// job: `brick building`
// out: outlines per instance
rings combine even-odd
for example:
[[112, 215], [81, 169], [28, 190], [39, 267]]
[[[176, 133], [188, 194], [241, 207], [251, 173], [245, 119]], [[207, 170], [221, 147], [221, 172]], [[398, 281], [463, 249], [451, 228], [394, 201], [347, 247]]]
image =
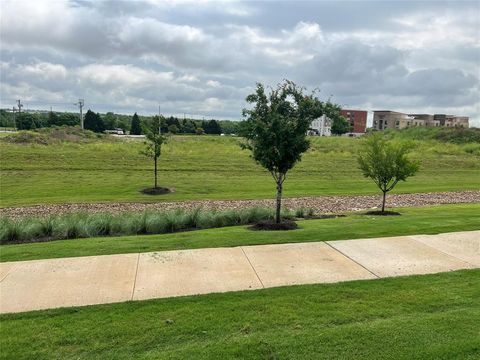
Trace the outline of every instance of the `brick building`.
[[352, 127], [352, 133], [356, 133], [359, 134], [364, 133], [366, 132], [367, 116], [367, 111], [361, 110], [356, 110], [342, 109], [341, 111], [341, 115], [345, 117]]

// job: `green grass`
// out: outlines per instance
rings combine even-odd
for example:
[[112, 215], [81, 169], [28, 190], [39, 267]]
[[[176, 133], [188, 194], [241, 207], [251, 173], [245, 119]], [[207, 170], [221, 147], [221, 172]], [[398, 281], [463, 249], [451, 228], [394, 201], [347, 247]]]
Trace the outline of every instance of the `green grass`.
[[448, 273], [431, 275], [329, 284], [285, 287], [262, 290], [208, 295], [51, 310], [1, 316], [0, 339], [1, 359], [258, 359], [478, 359], [480, 355], [480, 338], [478, 324], [480, 316], [480, 270], [464, 270]]
[[242, 226], [157, 235], [113, 237], [106, 237], [72, 240], [62, 240], [43, 243], [38, 243], [15, 245], [0, 245], [0, 253], [1, 261], [13, 261], [52, 258], [142, 252], [213, 247], [225, 247], [246, 245], [334, 240], [418, 234], [430, 234], [459, 231], [480, 230], [480, 204], [469, 204], [467, 205], [446, 205], [429, 207], [400, 209], [403, 215], [388, 217], [357, 215], [352, 215], [342, 218], [298, 221], [300, 229], [292, 231], [279, 232], [263, 231], [251, 231]]
[[[202, 199], [246, 199], [274, 197], [275, 188], [271, 176], [249, 158], [249, 153], [238, 146], [240, 139], [233, 137], [197, 136], [174, 136], [164, 150], [160, 163], [160, 185], [176, 188], [174, 193], [154, 198], [139, 193], [140, 189], [152, 186], [153, 175], [151, 162], [139, 153], [143, 143], [136, 141], [97, 141], [83, 144], [75, 143], [54, 143], [47, 146], [12, 144], [0, 141], [1, 199], [0, 206], [10, 206], [49, 203], [129, 201], [168, 201]], [[356, 156], [360, 140], [348, 138], [312, 138], [312, 147], [304, 156], [302, 161], [289, 175], [285, 185], [285, 196], [378, 194], [374, 183], [363, 178], [357, 167]], [[471, 152], [471, 144], [461, 145], [440, 142], [433, 140], [418, 140], [416, 144], [415, 157], [421, 160], [421, 169], [418, 175], [396, 186], [395, 193], [466, 190], [480, 188], [480, 157]]]

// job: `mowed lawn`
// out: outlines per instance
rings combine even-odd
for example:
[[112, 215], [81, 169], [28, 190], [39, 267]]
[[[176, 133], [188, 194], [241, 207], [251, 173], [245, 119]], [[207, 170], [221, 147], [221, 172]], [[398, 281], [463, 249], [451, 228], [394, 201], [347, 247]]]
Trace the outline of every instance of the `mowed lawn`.
[[5, 315], [0, 317], [0, 359], [267, 359], [478, 359], [480, 355], [480, 339], [478, 323], [480, 316], [480, 270], [465, 270], [441, 274], [329, 284], [285, 287], [261, 290], [133, 302]]
[[[248, 152], [239, 148], [240, 138], [213, 136], [173, 136], [165, 147], [160, 162], [159, 185], [176, 188], [174, 193], [156, 198], [138, 193], [143, 188], [152, 186], [153, 178], [152, 163], [139, 153], [142, 147], [142, 141], [96, 141], [84, 144], [70, 143], [43, 145], [25, 145], [0, 142], [0, 158], [1, 206], [12, 206], [51, 203], [128, 201], [167, 201], [201, 199], [239, 199], [272, 198], [275, 191], [271, 176], [252, 161]], [[363, 178], [357, 167], [356, 158], [360, 140], [349, 138], [317, 138], [312, 139], [312, 147], [304, 156], [303, 160], [289, 175], [285, 185], [285, 197], [345, 194], [374, 194], [378, 192], [373, 183]], [[414, 156], [422, 162], [419, 174], [396, 187], [395, 192], [416, 192], [449, 191], [480, 188], [480, 159], [478, 155], [468, 153], [459, 145], [440, 143], [436, 141], [417, 141]]]
[[297, 221], [301, 228], [293, 231], [253, 231], [244, 226], [229, 227], [169, 234], [114, 237], [104, 237], [83, 239], [51, 241], [52, 242], [0, 246], [0, 260], [4, 262], [37, 259], [126, 253], [217, 247], [223, 247], [264, 244], [303, 242], [380, 237], [390, 236], [420, 234], [431, 234], [460, 231], [480, 230], [480, 204], [465, 204], [463, 205], [447, 205], [427, 207], [398, 209], [403, 215], [386, 217], [351, 214], [345, 217], [330, 219]]

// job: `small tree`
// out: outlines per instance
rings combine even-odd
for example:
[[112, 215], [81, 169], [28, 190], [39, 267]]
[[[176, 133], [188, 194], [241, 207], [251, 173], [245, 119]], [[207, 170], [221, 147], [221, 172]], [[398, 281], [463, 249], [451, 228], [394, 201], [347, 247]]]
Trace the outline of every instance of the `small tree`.
[[132, 118], [131, 125], [130, 134], [133, 135], [140, 135], [142, 134], [142, 130], [139, 117], [138, 116], [136, 112], [135, 112]]
[[415, 161], [409, 159], [408, 156], [412, 146], [408, 143], [394, 143], [383, 138], [381, 133], [374, 133], [367, 137], [359, 154], [358, 159], [359, 166], [364, 176], [372, 179], [383, 193], [382, 212], [385, 212], [386, 194], [394, 188], [399, 181], [406, 181], [407, 178], [414, 175], [419, 170], [419, 164]]
[[161, 120], [159, 116], [154, 116], [149, 126], [144, 126], [144, 132], [146, 137], [145, 146], [141, 153], [149, 158], [153, 159], [154, 163], [154, 188], [157, 189], [158, 187], [158, 169], [157, 165], [158, 163], [158, 159], [161, 154], [161, 149], [162, 145], [167, 141], [167, 137], [161, 133]]
[[253, 159], [269, 171], [276, 183], [276, 223], [281, 223], [281, 205], [283, 186], [288, 171], [300, 160], [303, 153], [308, 149], [310, 144], [305, 136], [313, 120], [323, 115], [323, 103], [316, 98], [314, 93], [307, 95], [303, 94], [304, 89], [296, 86], [293, 82], [286, 80], [266, 95], [263, 84], [257, 84], [256, 92], [247, 96], [246, 101], [255, 105], [251, 110], [243, 109], [243, 115], [246, 119], [241, 126], [240, 133], [248, 142], [241, 147], [251, 150]]

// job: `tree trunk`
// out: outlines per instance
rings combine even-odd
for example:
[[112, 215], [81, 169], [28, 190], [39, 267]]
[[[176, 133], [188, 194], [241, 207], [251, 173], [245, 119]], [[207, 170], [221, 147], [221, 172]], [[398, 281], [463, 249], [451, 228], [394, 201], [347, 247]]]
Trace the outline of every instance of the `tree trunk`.
[[280, 178], [277, 182], [277, 189], [276, 208], [276, 216], [275, 220], [278, 225], [281, 221], [281, 210], [282, 190], [282, 183]]
[[383, 191], [383, 197], [382, 208], [382, 212], [385, 212], [386, 194], [386, 191]]
[[154, 158], [154, 177], [155, 181], [154, 188], [156, 189], [158, 187], [157, 180], [157, 158]]

